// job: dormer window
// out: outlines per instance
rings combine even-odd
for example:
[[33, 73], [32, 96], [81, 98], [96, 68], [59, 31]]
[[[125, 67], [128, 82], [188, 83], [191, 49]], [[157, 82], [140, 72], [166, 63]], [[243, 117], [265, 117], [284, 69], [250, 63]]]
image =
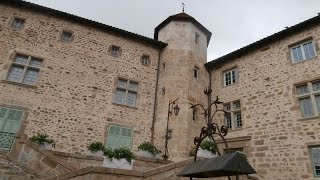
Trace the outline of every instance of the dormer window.
[[73, 39], [73, 33], [71, 32], [66, 31], [62, 31], [61, 37], [61, 41], [67, 43], [71, 42]]
[[14, 18], [14, 20], [12, 22], [11, 27], [16, 30], [22, 29], [23, 25], [24, 27], [25, 21], [26, 20], [19, 18]]

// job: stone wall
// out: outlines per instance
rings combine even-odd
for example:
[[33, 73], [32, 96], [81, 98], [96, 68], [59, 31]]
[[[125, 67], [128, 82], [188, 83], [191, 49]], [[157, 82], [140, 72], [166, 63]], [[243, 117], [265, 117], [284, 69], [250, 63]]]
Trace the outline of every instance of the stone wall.
[[[160, 146], [164, 146], [164, 138], [166, 127], [168, 111], [168, 106], [169, 102], [179, 98], [177, 102], [180, 108], [178, 116], [172, 115], [170, 116], [169, 129], [172, 129], [172, 138], [169, 142], [169, 154], [176, 160], [189, 157], [189, 152], [193, 145], [193, 138], [199, 134], [201, 128], [204, 124], [204, 118], [199, 114], [203, 113], [199, 110], [196, 120], [193, 120], [192, 115], [192, 109], [190, 109], [190, 103], [197, 104], [195, 103], [206, 104], [207, 100], [203, 93], [203, 89], [208, 85], [208, 74], [203, 65], [206, 61], [207, 45], [207, 39], [206, 35], [190, 22], [178, 21], [173, 21], [169, 23], [159, 31], [159, 40], [168, 43], [168, 46], [163, 50], [161, 54], [159, 76], [159, 86], [157, 103], [156, 134], [155, 142]], [[200, 35], [199, 44], [195, 44], [194, 38], [196, 32]], [[198, 77], [194, 78], [194, 68], [198, 68]]]
[[[262, 179], [312, 179], [313, 175], [308, 146], [313, 145], [319, 145], [320, 139], [319, 122], [320, 118], [318, 115], [311, 118], [301, 118], [295, 87], [299, 83], [312, 81], [320, 78], [319, 70], [320, 66], [320, 61], [319, 56], [299, 63], [293, 64], [290, 58], [289, 47], [293, 44], [300, 42], [309, 38], [313, 38], [318, 54], [319, 52], [320, 30], [319, 26], [317, 26], [280, 40], [267, 46], [242, 56], [226, 63], [212, 71], [212, 76], [213, 98], [217, 95], [222, 102], [229, 102], [240, 100], [243, 124], [243, 127], [238, 129], [229, 131], [227, 138], [239, 140], [228, 143], [234, 147], [243, 147], [251, 165], [257, 170], [258, 176]], [[239, 74], [239, 81], [235, 84], [223, 87], [223, 72], [237, 66]], [[216, 118], [220, 124], [225, 123], [221, 115]], [[248, 138], [240, 139], [248, 136], [252, 138]]]
[[[133, 150], [143, 141], [150, 141], [150, 131], [153, 115], [158, 58], [158, 51], [155, 47], [141, 41], [133, 40], [111, 32], [99, 30], [92, 27], [43, 14], [23, 9], [14, 8], [0, 4], [0, 74], [1, 80], [0, 105], [25, 110], [25, 116], [22, 123], [21, 131], [30, 137], [38, 132], [45, 132], [56, 141], [56, 149], [60, 151], [85, 154], [90, 143], [94, 141], [105, 142], [109, 124], [120, 125], [133, 128]], [[16, 53], [20, 53], [43, 59], [43, 63], [36, 86], [28, 86], [6, 81], [6, 76]], [[137, 106], [133, 108], [113, 103], [117, 79], [119, 77], [139, 82]], [[14, 17], [25, 19], [25, 26], [19, 30], [15, 30], [10, 27]], [[64, 43], [59, 40], [62, 30], [73, 32], [73, 41], [69, 43]], [[117, 57], [111, 56], [108, 50], [113, 44], [121, 48], [121, 55]], [[149, 55], [151, 62], [149, 66], [142, 65], [140, 59], [143, 54]]]

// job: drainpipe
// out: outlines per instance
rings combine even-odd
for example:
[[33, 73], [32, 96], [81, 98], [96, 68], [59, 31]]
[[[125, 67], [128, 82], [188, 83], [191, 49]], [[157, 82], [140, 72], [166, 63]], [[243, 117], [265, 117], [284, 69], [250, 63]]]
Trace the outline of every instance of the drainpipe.
[[156, 116], [156, 111], [158, 91], [159, 76], [160, 62], [160, 57], [162, 49], [163, 48], [159, 48], [158, 57], [157, 72], [156, 70], [157, 74], [156, 80], [155, 95], [154, 101], [153, 116], [152, 120], [151, 133], [151, 144], [155, 143], [154, 142], [154, 131]]

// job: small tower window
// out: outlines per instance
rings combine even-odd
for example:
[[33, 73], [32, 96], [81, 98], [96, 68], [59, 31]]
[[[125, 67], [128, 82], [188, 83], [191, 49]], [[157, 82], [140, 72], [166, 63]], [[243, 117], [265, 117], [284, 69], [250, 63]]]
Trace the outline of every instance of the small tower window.
[[14, 18], [14, 20], [12, 22], [11, 27], [16, 30], [22, 29], [23, 25], [24, 27], [25, 21], [26, 20], [19, 18]]
[[199, 44], [199, 40], [200, 36], [198, 33], [195, 33], [195, 44]]
[[71, 42], [73, 39], [73, 33], [68, 31], [62, 31], [61, 36], [61, 41], [67, 43]]
[[141, 58], [141, 64], [145, 66], [148, 66], [150, 63], [150, 57], [147, 55], [143, 55]]
[[192, 110], [192, 120], [196, 120], [197, 114], [197, 110], [198, 109], [194, 108]]
[[197, 79], [198, 79], [199, 75], [199, 68], [198, 67], [194, 67], [193, 72], [193, 77]]

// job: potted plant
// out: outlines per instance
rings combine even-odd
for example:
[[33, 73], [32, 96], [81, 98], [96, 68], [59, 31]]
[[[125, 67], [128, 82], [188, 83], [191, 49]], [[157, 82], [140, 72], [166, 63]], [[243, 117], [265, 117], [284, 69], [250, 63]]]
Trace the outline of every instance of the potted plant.
[[102, 142], [95, 141], [93, 142], [89, 145], [88, 149], [91, 153], [92, 155], [97, 156], [103, 156], [103, 151], [105, 148]]
[[143, 157], [154, 158], [160, 159], [161, 157], [159, 156], [161, 152], [161, 151], [157, 149], [158, 148], [154, 146], [154, 145], [149, 142], [144, 141], [144, 142], [139, 145], [138, 148], [139, 152], [138, 150], [138, 155]]
[[132, 170], [132, 167], [134, 156], [130, 149], [127, 147], [118, 147], [118, 148], [111, 149], [113, 148], [107, 148], [104, 150], [104, 154], [103, 167], [115, 168]]
[[32, 141], [36, 143], [42, 147], [42, 148], [50, 150], [51, 149], [55, 147], [55, 143], [53, 139], [49, 139], [47, 134], [46, 133], [42, 133], [38, 132], [37, 135], [32, 136], [30, 139]]
[[215, 145], [212, 141], [206, 140], [204, 141], [200, 144], [200, 148], [198, 149], [197, 156], [207, 158], [212, 158], [217, 156], [216, 153], [217, 148], [216, 143]]

